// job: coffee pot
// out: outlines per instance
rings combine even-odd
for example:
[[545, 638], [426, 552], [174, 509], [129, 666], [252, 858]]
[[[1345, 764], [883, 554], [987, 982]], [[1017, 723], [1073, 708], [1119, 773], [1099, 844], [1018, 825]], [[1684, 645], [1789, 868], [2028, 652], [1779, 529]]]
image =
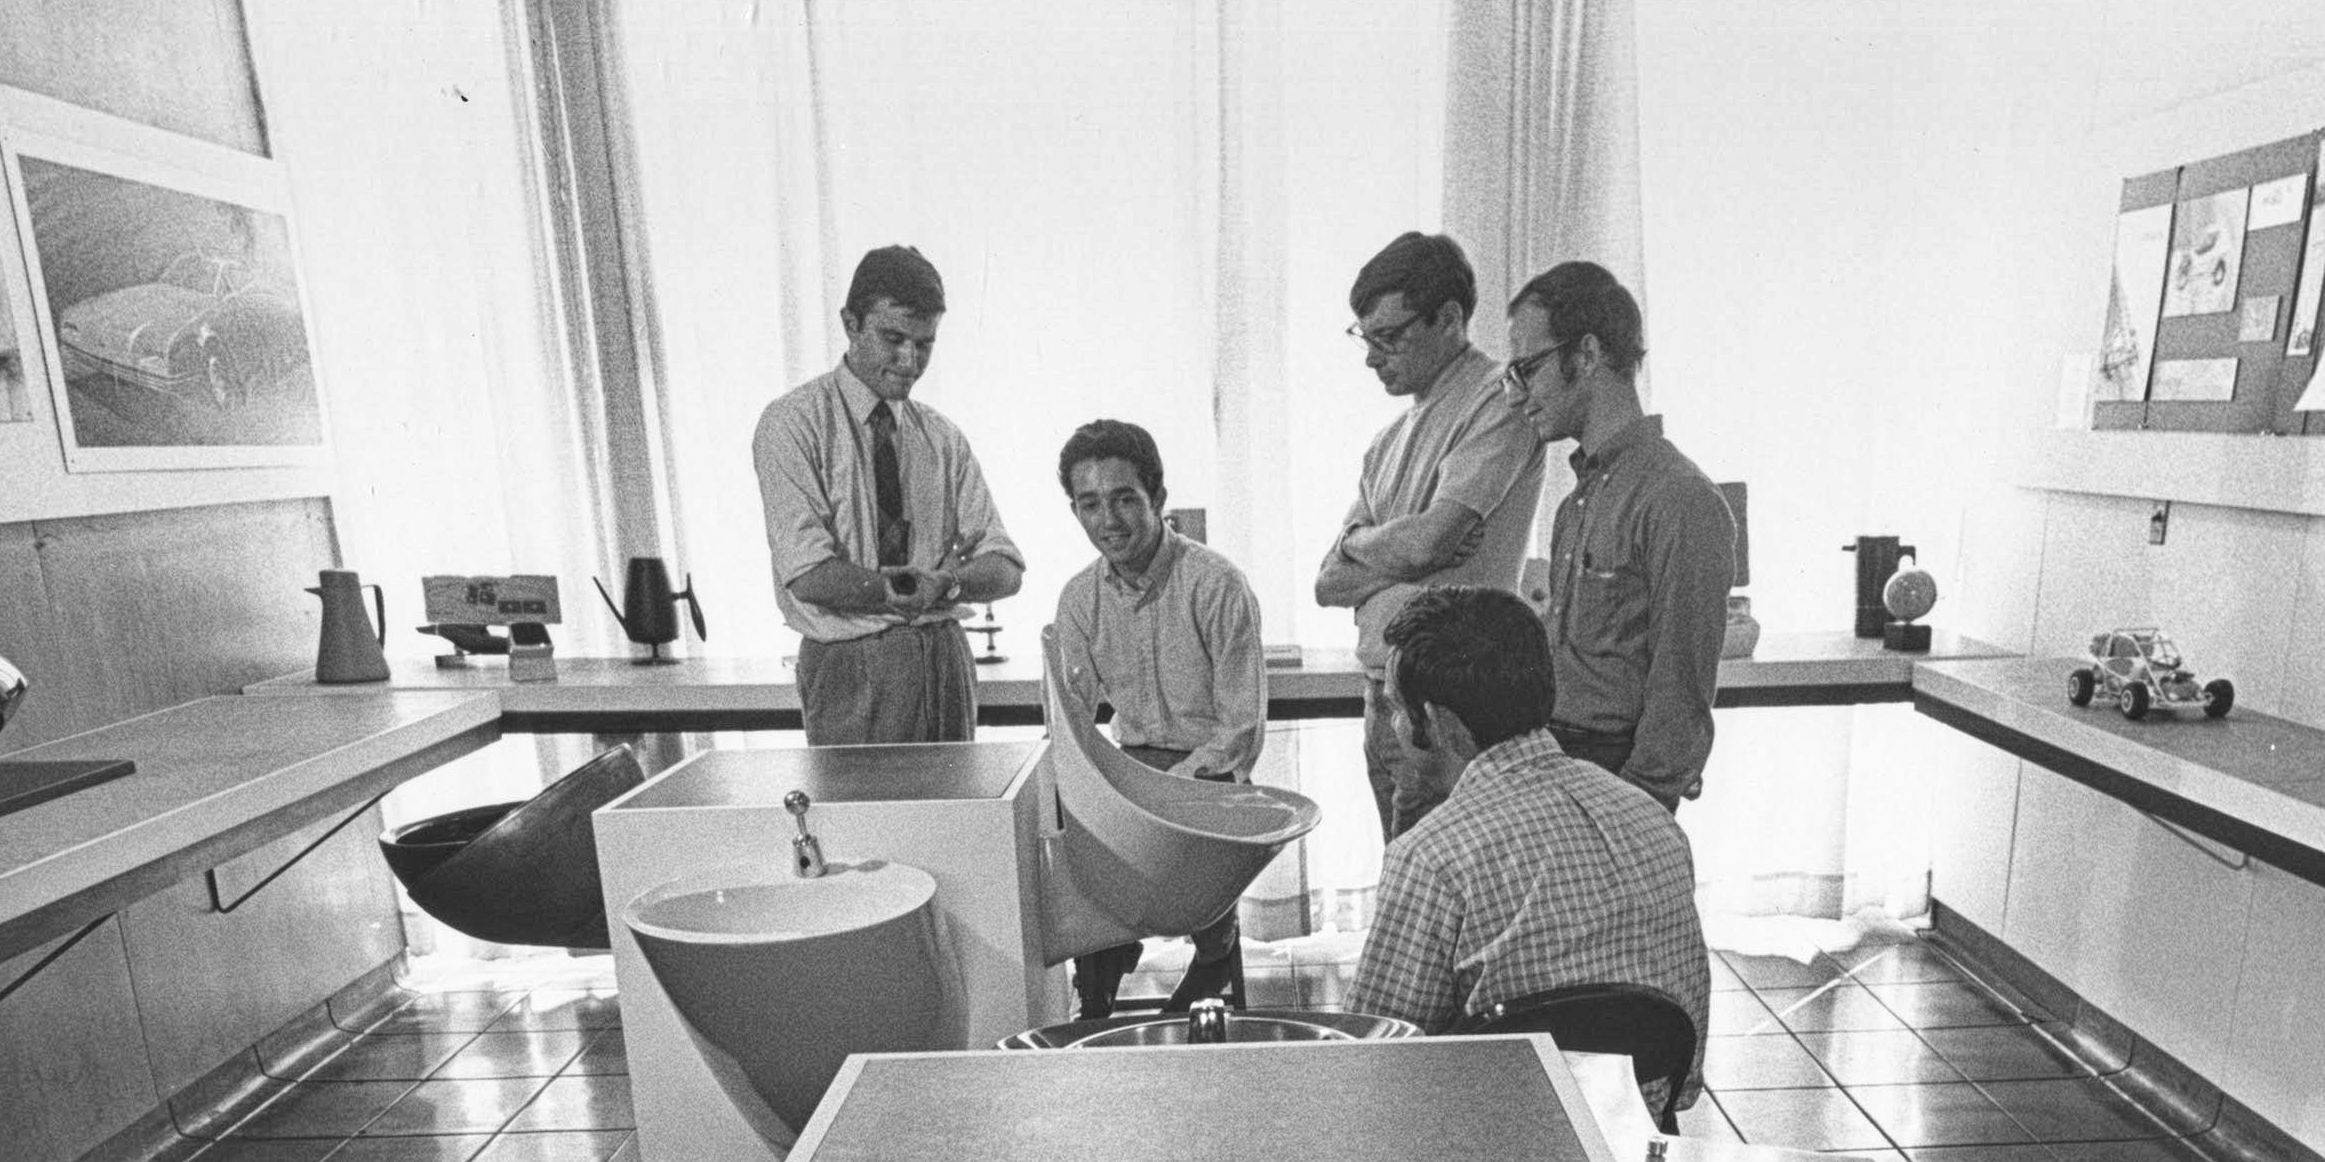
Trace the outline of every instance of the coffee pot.
[[[323, 683], [362, 683], [388, 680], [390, 673], [382, 648], [384, 641], [384, 596], [379, 586], [360, 584], [357, 572], [345, 570], [321, 570], [318, 585], [305, 590], [322, 598], [323, 612], [316, 667], [316, 681]], [[377, 622], [363, 610], [362, 590], [371, 589]]]
[[1883, 638], [1890, 616], [1883, 600], [1883, 590], [1890, 577], [1898, 571], [1901, 558], [1918, 556], [1915, 546], [1900, 544], [1900, 538], [1893, 536], [1859, 536], [1853, 544], [1842, 546], [1842, 550], [1856, 553], [1856, 575], [1854, 635], [1863, 638]]
[[652, 652], [648, 657], [634, 659], [636, 664], [671, 664], [678, 659], [662, 656], [660, 647], [677, 639], [680, 631], [675, 606], [678, 601], [686, 601], [698, 639], [707, 640], [705, 621], [687, 574], [687, 589], [673, 592], [666, 565], [660, 557], [632, 557], [628, 560], [624, 600], [618, 609], [602, 582], [592, 577], [608, 607], [633, 643], [650, 645]]

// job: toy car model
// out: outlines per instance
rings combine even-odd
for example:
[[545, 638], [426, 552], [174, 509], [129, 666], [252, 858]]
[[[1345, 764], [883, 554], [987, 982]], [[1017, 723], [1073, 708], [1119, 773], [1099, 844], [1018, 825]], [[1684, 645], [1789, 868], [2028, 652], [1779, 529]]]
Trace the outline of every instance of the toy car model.
[[2117, 629], [2093, 636], [2089, 649], [2094, 665], [2071, 672], [2068, 682], [2069, 703], [2086, 707], [2101, 691], [2114, 702], [2126, 718], [2134, 720], [2145, 718], [2153, 707], [2200, 706], [2210, 718], [2226, 716], [2234, 702], [2234, 686], [2228, 679], [2215, 679], [2199, 686], [2194, 675], [2183, 667], [2177, 648], [2160, 630], [2150, 627]]

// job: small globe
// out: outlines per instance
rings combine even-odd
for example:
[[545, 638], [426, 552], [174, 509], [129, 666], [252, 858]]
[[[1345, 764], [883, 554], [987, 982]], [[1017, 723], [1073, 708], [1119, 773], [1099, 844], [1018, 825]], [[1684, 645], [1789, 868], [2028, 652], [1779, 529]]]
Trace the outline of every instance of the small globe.
[[1884, 606], [1896, 620], [1909, 622], [1927, 614], [1933, 607], [1938, 595], [1934, 578], [1926, 571], [1916, 568], [1902, 569], [1890, 578], [1884, 587], [1882, 598]]

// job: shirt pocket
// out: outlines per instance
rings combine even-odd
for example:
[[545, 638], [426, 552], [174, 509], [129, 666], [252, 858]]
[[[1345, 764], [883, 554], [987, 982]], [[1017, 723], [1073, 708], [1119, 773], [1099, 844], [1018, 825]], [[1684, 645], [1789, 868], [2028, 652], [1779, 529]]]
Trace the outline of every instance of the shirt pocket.
[[1629, 558], [1610, 559], [1605, 553], [1587, 553], [1577, 572], [1568, 623], [1570, 640], [1578, 652], [1588, 656], [1619, 657], [1639, 652], [1644, 647], [1647, 628], [1647, 590], [1645, 574]]

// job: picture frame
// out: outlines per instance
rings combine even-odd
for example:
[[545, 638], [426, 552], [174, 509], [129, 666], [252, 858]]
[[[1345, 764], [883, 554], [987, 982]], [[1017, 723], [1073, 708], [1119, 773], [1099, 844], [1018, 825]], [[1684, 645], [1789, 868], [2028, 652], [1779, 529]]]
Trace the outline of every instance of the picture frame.
[[12, 95], [0, 125], [0, 171], [21, 274], [1, 296], [29, 298], [30, 335], [17, 328], [26, 368], [37, 367], [57, 431], [67, 474], [286, 466], [318, 469], [329, 463], [329, 432], [285, 176], [273, 161], [78, 108]]

